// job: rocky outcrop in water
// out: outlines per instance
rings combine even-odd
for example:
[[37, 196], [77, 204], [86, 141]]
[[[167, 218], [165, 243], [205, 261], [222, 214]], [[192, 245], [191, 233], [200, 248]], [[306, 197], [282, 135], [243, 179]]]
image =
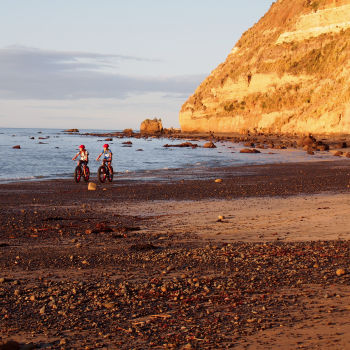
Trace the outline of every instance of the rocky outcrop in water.
[[179, 116], [182, 132], [245, 132], [284, 133], [312, 133], [317, 134], [338, 133], [350, 134], [350, 0], [277, 0], [264, 17], [242, 36], [228, 56], [225, 62], [219, 65], [202, 83], [183, 105]]
[[163, 131], [163, 127], [162, 124], [161, 119], [153, 118], [155, 119], [147, 119], [142, 122], [140, 128], [140, 132], [144, 134], [152, 134], [159, 133]]

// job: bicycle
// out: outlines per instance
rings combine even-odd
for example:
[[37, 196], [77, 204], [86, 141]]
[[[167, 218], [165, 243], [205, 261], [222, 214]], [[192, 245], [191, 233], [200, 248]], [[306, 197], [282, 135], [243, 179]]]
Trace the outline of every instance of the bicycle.
[[90, 172], [89, 168], [87, 164], [83, 164], [80, 162], [79, 161], [79, 165], [76, 166], [74, 173], [74, 179], [76, 183], [79, 183], [81, 179], [82, 176], [84, 180], [86, 182], [88, 182], [90, 177]]
[[112, 182], [113, 178], [113, 168], [111, 164], [109, 167], [106, 160], [103, 160], [103, 164], [98, 168], [98, 178], [101, 183], [105, 183], [105, 182], [107, 178], [109, 182]]

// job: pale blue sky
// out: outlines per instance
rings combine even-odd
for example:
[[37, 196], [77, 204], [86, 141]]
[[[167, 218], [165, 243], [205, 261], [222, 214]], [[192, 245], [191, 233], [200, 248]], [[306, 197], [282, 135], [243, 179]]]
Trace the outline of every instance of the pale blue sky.
[[1, 0], [0, 9], [0, 106], [0, 127], [35, 127], [123, 129], [127, 127], [138, 128], [142, 120], [148, 117], [160, 117], [166, 127], [178, 127], [178, 113], [182, 105], [204, 78], [219, 64], [224, 60], [244, 31], [253, 25], [271, 6], [272, 0], [176, 0], [123, 0]]

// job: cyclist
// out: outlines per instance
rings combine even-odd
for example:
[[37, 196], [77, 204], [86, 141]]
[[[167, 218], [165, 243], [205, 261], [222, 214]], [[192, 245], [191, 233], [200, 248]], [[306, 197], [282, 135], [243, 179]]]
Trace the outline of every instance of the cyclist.
[[111, 167], [112, 157], [112, 153], [110, 149], [108, 144], [104, 144], [103, 146], [103, 150], [99, 155], [96, 160], [98, 161], [102, 155], [103, 157], [103, 164], [107, 163], [108, 168], [110, 172], [112, 172]]
[[80, 145], [79, 148], [79, 152], [71, 159], [74, 160], [79, 156], [80, 156], [80, 160], [78, 160], [77, 164], [82, 167], [85, 175], [85, 167], [87, 166], [88, 162], [88, 156], [89, 154], [85, 147], [85, 145]]

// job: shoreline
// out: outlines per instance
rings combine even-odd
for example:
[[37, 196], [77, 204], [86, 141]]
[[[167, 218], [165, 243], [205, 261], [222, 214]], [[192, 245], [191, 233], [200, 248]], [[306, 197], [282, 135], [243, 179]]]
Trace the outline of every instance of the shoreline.
[[[130, 179], [120, 179], [116, 176], [112, 183], [100, 184], [95, 176], [90, 179], [97, 184], [97, 191], [87, 191], [88, 184], [82, 181], [78, 184], [74, 183], [73, 177], [69, 179], [59, 179], [4, 183], [0, 184], [0, 192], [28, 192], [59, 193], [62, 199], [67, 200], [65, 193], [79, 194], [84, 199], [102, 199], [104, 194], [112, 198], [115, 194], [119, 200], [134, 200], [138, 201], [147, 200], [199, 200], [207, 198], [214, 198], [231, 199], [244, 197], [275, 196], [284, 196], [300, 194], [309, 194], [327, 192], [345, 192], [350, 191], [350, 164], [343, 160], [290, 163], [281, 163], [258, 165], [249, 165], [231, 166], [208, 169], [201, 174], [202, 178], [182, 179], [169, 177], [162, 182], [155, 179], [148, 181], [141, 181]], [[217, 178], [224, 180], [220, 183], [214, 183]]]
[[[327, 162], [264, 165], [214, 169], [211, 179], [183, 180], [169, 182], [151, 181], [147, 183], [127, 180], [98, 185], [96, 191], [89, 191], [86, 183], [75, 184], [73, 180], [57, 180], [22, 183], [0, 184], [0, 317], [0, 344], [14, 339], [22, 347], [31, 343], [38, 347], [96, 349], [100, 348], [137, 349], [153, 348], [186, 349], [207, 349], [231, 347], [237, 349], [271, 349], [271, 345], [285, 349], [346, 346], [350, 344], [349, 310], [345, 307], [350, 299], [350, 236], [347, 213], [350, 203], [350, 164], [338, 160]], [[221, 184], [213, 181], [221, 177]], [[335, 335], [339, 328], [344, 333]]]

